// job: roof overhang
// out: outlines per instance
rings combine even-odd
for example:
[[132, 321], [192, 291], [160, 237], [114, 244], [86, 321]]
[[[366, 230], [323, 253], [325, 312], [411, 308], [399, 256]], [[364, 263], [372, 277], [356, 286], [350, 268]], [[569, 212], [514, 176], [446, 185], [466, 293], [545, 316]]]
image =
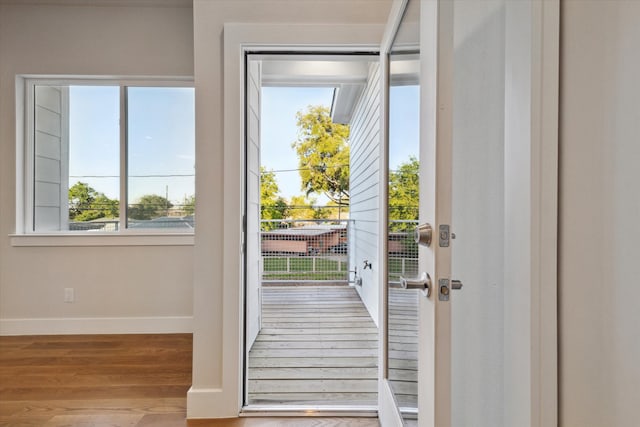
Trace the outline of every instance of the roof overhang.
[[264, 55], [262, 62], [262, 86], [271, 87], [334, 87], [334, 92], [331, 109], [332, 120], [336, 123], [349, 123], [352, 117], [354, 109], [366, 85], [371, 63], [379, 61], [377, 56], [339, 56], [311, 55]]

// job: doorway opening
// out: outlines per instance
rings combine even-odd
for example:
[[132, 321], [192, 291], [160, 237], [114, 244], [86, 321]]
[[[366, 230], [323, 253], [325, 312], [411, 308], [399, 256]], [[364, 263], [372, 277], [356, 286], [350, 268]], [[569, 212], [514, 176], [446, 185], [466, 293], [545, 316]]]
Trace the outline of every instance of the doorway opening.
[[376, 410], [378, 397], [378, 297], [377, 268], [378, 188], [380, 129], [380, 73], [378, 56], [370, 54], [317, 54], [248, 53], [245, 58], [245, 190], [245, 254], [244, 409], [310, 408]]

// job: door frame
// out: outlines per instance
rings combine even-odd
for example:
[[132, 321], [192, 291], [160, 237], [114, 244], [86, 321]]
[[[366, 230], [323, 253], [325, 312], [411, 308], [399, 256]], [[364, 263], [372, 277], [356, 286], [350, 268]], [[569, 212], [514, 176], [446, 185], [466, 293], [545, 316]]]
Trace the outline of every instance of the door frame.
[[[523, 304], [528, 310], [506, 300], [505, 323], [514, 322], [505, 332], [505, 371], [513, 381], [505, 380], [505, 406], [504, 425], [535, 426], [558, 426], [557, 243], [558, 183], [559, 29], [559, 0], [505, 2], [505, 189], [505, 267], [505, 283], [518, 283], [508, 297], [510, 301]], [[383, 135], [380, 182], [388, 182], [387, 158], [388, 154], [387, 92], [388, 84], [388, 54], [404, 11], [409, 0], [394, 0], [381, 47], [383, 78]], [[387, 380], [387, 336], [381, 339], [382, 348], [380, 364], [379, 406], [381, 425], [402, 425], [401, 417], [393, 402], [391, 390]], [[431, 408], [437, 399], [446, 408], [444, 418], [434, 414], [428, 421], [419, 425], [450, 424], [451, 396], [434, 396], [438, 388], [430, 383], [426, 387], [431, 403]], [[386, 333], [387, 321], [386, 265], [380, 267], [380, 333]], [[386, 255], [386, 227], [388, 216], [386, 209], [381, 209], [379, 241], [380, 260]], [[438, 3], [445, 0], [423, 0], [430, 10], [438, 10]], [[388, 190], [386, 185], [380, 185], [380, 200], [388, 200]], [[526, 362], [510, 364], [509, 355]], [[427, 39], [434, 43], [433, 50], [437, 52], [438, 37]], [[509, 216], [526, 219], [522, 221], [509, 221]], [[451, 365], [443, 367], [450, 371]], [[432, 370], [430, 380], [434, 378]]]
[[[224, 122], [223, 139], [224, 191], [222, 195], [223, 211], [222, 296], [222, 370], [222, 382], [214, 387], [192, 386], [188, 393], [188, 418], [201, 418], [236, 417], [240, 415], [260, 415], [260, 413], [242, 413], [244, 370], [243, 364], [244, 352], [244, 264], [242, 251], [244, 199], [245, 165], [244, 145], [245, 135], [244, 121], [245, 99], [244, 65], [245, 53], [249, 51], [306, 53], [321, 52], [378, 52], [383, 26], [376, 24], [266, 24], [225, 23], [223, 37], [224, 58], [223, 97]], [[212, 353], [221, 338], [206, 334], [208, 324], [195, 324], [194, 339], [199, 341], [198, 347]], [[198, 372], [209, 372], [212, 357], [202, 351], [194, 356], [194, 382]], [[284, 408], [269, 415], [310, 415], [299, 410]], [[201, 314], [204, 319], [209, 318], [206, 314], [197, 312], [199, 305], [194, 306], [194, 322]], [[332, 415], [325, 411], [317, 415]], [[337, 410], [335, 414], [346, 415]]]
[[[340, 24], [336, 25], [254, 24], [226, 24], [224, 30], [224, 92], [207, 92], [209, 86], [196, 83], [196, 98], [205, 96], [224, 97], [221, 106], [224, 110], [224, 141], [216, 141], [214, 135], [199, 135], [202, 144], [219, 144], [223, 146], [224, 185], [222, 222], [217, 229], [225, 229], [221, 237], [206, 230], [202, 241], [222, 239], [222, 301], [215, 306], [222, 307], [222, 313], [211, 314], [211, 301], [194, 300], [194, 342], [193, 385], [187, 395], [187, 418], [235, 417], [240, 413], [242, 401], [242, 260], [241, 248], [242, 230], [242, 105], [242, 74], [243, 48], [262, 44], [324, 50], [347, 46], [378, 49], [383, 26], [360, 24], [356, 25]], [[527, 406], [519, 410], [531, 426], [557, 426], [558, 401], [557, 394], [557, 223], [559, 16], [559, 0], [538, 1], [528, 0], [520, 2], [506, 2], [507, 37], [511, 31], [516, 32], [521, 20], [529, 29], [526, 40], [507, 40], [507, 50], [525, 51], [520, 61], [528, 76], [518, 83], [527, 95], [525, 99], [519, 99], [515, 90], [505, 95], [527, 107], [521, 118], [531, 126], [521, 132], [530, 154], [522, 160], [529, 172], [517, 189], [524, 189], [530, 204], [525, 207], [529, 215], [525, 262], [529, 268], [529, 308], [524, 315], [528, 333], [520, 347], [525, 347], [531, 364], [525, 367], [528, 381], [523, 385]], [[199, 245], [196, 237], [195, 258], [204, 260], [211, 256], [208, 245]], [[213, 294], [200, 286], [193, 292], [201, 297]], [[386, 325], [386, 319], [381, 319], [380, 326]], [[397, 3], [404, 0], [394, 0], [394, 10]]]

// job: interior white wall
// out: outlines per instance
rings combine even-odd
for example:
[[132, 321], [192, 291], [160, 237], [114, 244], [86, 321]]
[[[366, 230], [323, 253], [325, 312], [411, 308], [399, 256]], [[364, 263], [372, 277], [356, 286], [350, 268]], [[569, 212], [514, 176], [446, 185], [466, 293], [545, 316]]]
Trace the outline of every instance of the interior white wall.
[[638, 308], [640, 267], [638, 254], [640, 206], [639, 186], [640, 132], [640, 57], [637, 50], [640, 37], [640, 2], [564, 1], [562, 5], [560, 167], [560, 272], [559, 276], [560, 342], [560, 426], [636, 426], [640, 417], [638, 391], [640, 384], [640, 312]]
[[[188, 396], [188, 418], [235, 416], [238, 412], [239, 395], [237, 369], [239, 352], [237, 330], [235, 325], [240, 306], [225, 306], [225, 300], [234, 305], [232, 296], [238, 292], [239, 280], [226, 281], [226, 277], [237, 277], [236, 263], [240, 258], [239, 246], [220, 237], [226, 233], [230, 239], [240, 235], [225, 218], [240, 218], [240, 194], [224, 193], [224, 189], [235, 188], [236, 183], [226, 180], [224, 176], [234, 176], [240, 163], [240, 150], [233, 150], [234, 141], [224, 141], [224, 79], [223, 44], [227, 35], [223, 35], [224, 23], [281, 23], [291, 32], [291, 24], [305, 24], [297, 29], [304, 28], [313, 23], [348, 24], [384, 23], [390, 7], [390, 1], [350, 0], [328, 0], [310, 1], [288, 0], [269, 1], [249, 0], [239, 2], [234, 0], [194, 0], [194, 30], [196, 97], [196, 150], [198, 177], [196, 184], [198, 227], [195, 249], [194, 308], [194, 351], [193, 384]], [[333, 43], [360, 41], [364, 39], [362, 29], [354, 26], [353, 32], [343, 31], [326, 34], [317, 43]], [[271, 33], [270, 38], [286, 39], [287, 33], [281, 30]], [[242, 106], [232, 102], [234, 113], [241, 117]], [[233, 162], [225, 164], [225, 157]]]
[[[16, 231], [16, 130], [16, 74], [146, 76], [193, 76], [193, 19], [191, 2], [187, 0], [164, 1], [161, 5], [136, 0], [128, 2], [47, 2], [0, 1], [0, 333], [73, 333], [90, 331], [135, 332], [138, 318], [142, 330], [160, 332], [178, 329], [189, 330], [192, 313], [193, 246], [58, 247], [12, 247], [8, 236]], [[63, 303], [63, 290], [66, 286], [76, 288], [76, 303]]]
[[[378, 63], [372, 63], [370, 69], [367, 84], [355, 108], [350, 125], [350, 200], [349, 217], [352, 221], [349, 238], [349, 252], [351, 269], [357, 268], [357, 277], [362, 278], [362, 286], [355, 287], [375, 323], [379, 321], [378, 297], [379, 292], [378, 271], [380, 267], [378, 256], [378, 210], [380, 206], [378, 193], [379, 188], [380, 116], [380, 91], [381, 81]], [[363, 268], [365, 259], [373, 266], [367, 269]]]
[[479, 1], [456, 2], [454, 13], [454, 50], [453, 175], [453, 210], [452, 231], [456, 233], [452, 253], [452, 278], [463, 281], [464, 288], [452, 294], [452, 426], [488, 426], [497, 427], [503, 425], [504, 311], [504, 127], [505, 0]]

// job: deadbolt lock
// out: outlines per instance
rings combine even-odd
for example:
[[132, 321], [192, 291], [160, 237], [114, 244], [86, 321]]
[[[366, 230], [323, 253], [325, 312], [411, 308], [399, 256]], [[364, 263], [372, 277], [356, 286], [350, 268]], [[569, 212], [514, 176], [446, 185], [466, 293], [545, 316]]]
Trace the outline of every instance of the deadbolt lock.
[[414, 233], [414, 239], [416, 243], [425, 246], [430, 246], [432, 240], [432, 236], [433, 232], [431, 225], [427, 223], [425, 223], [416, 227]]

